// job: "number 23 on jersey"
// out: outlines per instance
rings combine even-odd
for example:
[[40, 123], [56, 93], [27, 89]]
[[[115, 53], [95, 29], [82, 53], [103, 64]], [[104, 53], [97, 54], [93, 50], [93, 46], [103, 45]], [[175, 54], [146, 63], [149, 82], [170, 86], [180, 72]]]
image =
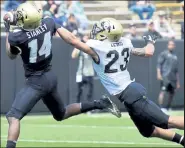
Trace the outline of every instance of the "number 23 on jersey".
[[119, 68], [122, 72], [123, 71], [127, 68], [127, 64], [129, 60], [129, 48], [124, 48], [121, 53], [121, 55], [119, 55], [119, 52], [115, 50], [112, 50], [107, 53], [106, 58], [111, 58], [112, 55], [114, 55], [114, 56], [110, 62], [106, 65], [105, 64], [105, 68], [104, 72], [107, 73], [114, 73], [118, 72], [118, 69], [111, 69], [111, 66], [113, 66], [119, 58], [124, 57], [123, 64], [120, 64]]

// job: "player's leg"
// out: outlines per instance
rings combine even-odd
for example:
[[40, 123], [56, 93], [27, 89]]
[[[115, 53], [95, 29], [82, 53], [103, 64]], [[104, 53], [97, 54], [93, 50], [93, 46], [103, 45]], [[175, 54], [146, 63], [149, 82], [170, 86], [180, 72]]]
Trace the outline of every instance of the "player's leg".
[[160, 85], [161, 91], [160, 91], [158, 99], [158, 103], [162, 109], [163, 107], [164, 99], [166, 87], [164, 85], [162, 81], [161, 80]]
[[93, 83], [93, 78], [94, 77], [90, 76], [88, 77], [87, 78], [88, 91], [87, 96], [87, 100], [92, 101], [93, 91], [94, 88]]
[[164, 139], [170, 141], [178, 143], [182, 145], [184, 145], [184, 137], [174, 132], [175, 131], [168, 130], [166, 129], [171, 128], [184, 129], [184, 118], [183, 116], [175, 117], [166, 115], [164, 112], [162, 112], [158, 106], [150, 100], [146, 99], [147, 100], [141, 100], [141, 101], [137, 108], [140, 106], [143, 108], [143, 111], [140, 116], [143, 120], [143, 124], [146, 120], [147, 121], [152, 125], [156, 125], [153, 127], [155, 127], [150, 137], [156, 137]]
[[[184, 127], [184, 117], [178, 117], [180, 120], [174, 117], [170, 117], [163, 112], [161, 110], [158, 106], [146, 97], [146, 91], [143, 86], [137, 83], [133, 82], [134, 83], [130, 84], [128, 88], [120, 95], [119, 100], [122, 101], [124, 100], [124, 103], [131, 117], [131, 118], [139, 130], [141, 134], [145, 137], [150, 137], [155, 135], [154, 130], [156, 133], [155, 128], [155, 126], [160, 127], [164, 129], [168, 129], [171, 126], [179, 129], [183, 129]], [[164, 137], [162, 138], [166, 137], [166, 140], [170, 140], [167, 134], [166, 136], [164, 132], [160, 136], [156, 134], [159, 138]], [[174, 133], [175, 137], [174, 139], [172, 136], [171, 141], [178, 138], [176, 137], [180, 137], [175, 135], [178, 135]]]
[[[138, 106], [142, 106], [143, 103], [137, 102], [136, 104], [134, 103], [135, 104], [131, 107], [128, 107], [126, 106], [129, 112], [129, 114], [134, 123], [143, 137], [149, 138], [154, 137], [160, 138], [165, 140], [174, 142], [178, 143], [182, 145], [184, 145], [184, 137], [178, 134], [171, 130], [165, 129], [160, 128], [155, 126], [147, 119], [145, 117], [141, 111], [141, 108]], [[133, 114], [132, 108], [134, 107], [134, 111], [136, 109], [138, 109], [138, 112], [134, 112]]]
[[48, 108], [52, 114], [55, 120], [60, 121], [61, 121], [70, 117], [83, 113], [94, 110], [95, 109], [106, 109], [110, 111], [110, 112], [118, 117], [122, 116], [121, 115], [120, 111], [118, 110], [116, 105], [111, 101], [110, 100], [109, 98], [105, 96], [99, 100], [95, 100], [90, 102], [91, 101], [86, 101], [79, 103], [74, 103], [69, 105], [65, 107], [64, 108], [64, 104], [58, 92], [57, 93], [57, 89], [54, 89], [54, 91], [42, 98], [44, 103]]
[[83, 80], [82, 82], [78, 82], [77, 85], [78, 89], [77, 96], [77, 103], [80, 103], [83, 91]]
[[175, 88], [171, 85], [169, 85], [168, 92], [169, 92], [168, 95], [168, 102], [166, 108], [168, 111], [170, 108], [175, 94]]
[[6, 117], [8, 121], [9, 125], [8, 131], [7, 146], [5, 147], [9, 148], [13, 148], [16, 146], [16, 142], [18, 139], [20, 132], [20, 121], [34, 106], [39, 100], [41, 96], [41, 92], [35, 89], [34, 89], [28, 85], [24, 85], [26, 86], [22, 89], [20, 91], [16, 96], [16, 97], [10, 110], [6, 115]]
[[141, 105], [143, 109], [142, 115], [143, 113], [143, 117], [155, 125], [155, 126], [160, 127], [164, 129], [173, 128], [182, 129], [180, 130], [184, 129], [184, 116], [169, 116], [162, 111], [161, 110], [155, 103], [148, 99], [144, 99], [146, 100], [142, 100], [140, 107]]
[[183, 136], [179, 134], [174, 132], [175, 131], [160, 128], [155, 126], [155, 128], [152, 134], [151, 133], [151, 137], [155, 137], [163, 139], [169, 141], [175, 142], [184, 146], [184, 136]]

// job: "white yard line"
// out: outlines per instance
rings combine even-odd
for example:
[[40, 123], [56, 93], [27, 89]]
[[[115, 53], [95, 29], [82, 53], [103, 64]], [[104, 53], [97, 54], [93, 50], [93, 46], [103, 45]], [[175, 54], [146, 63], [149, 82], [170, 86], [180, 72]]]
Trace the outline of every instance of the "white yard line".
[[[23, 126], [29, 126], [41, 128], [86, 128], [101, 129], [112, 129], [127, 130], [136, 130], [138, 129], [134, 126], [105, 126], [89, 125], [70, 125], [54, 124], [29, 124], [25, 123], [27, 124], [23, 124]], [[4, 124], [2, 125], [8, 127], [8, 124]], [[170, 129], [175, 131], [179, 129]]]
[[[130, 129], [128, 130], [132, 129], [136, 129], [136, 127], [134, 126], [104, 126], [90, 125], [91, 126], [85, 125], [70, 125], [54, 124], [38, 124], [40, 125], [36, 124], [29, 124], [25, 123], [27, 124], [23, 124], [23, 126], [29, 126], [43, 128], [102, 128], [100, 129], [105, 128], [111, 129], [109, 128], [116, 129]], [[8, 126], [8, 124], [3, 124], [4, 126]]]
[[[143, 142], [139, 143], [135, 142], [117, 141], [89, 141], [73, 140], [43, 140], [27, 139], [19, 139], [20, 142], [28, 142], [33, 143], [31, 142], [38, 143], [73, 143], [88, 144], [107, 144], [122, 145], [126, 144], [129, 145], [151, 145], [149, 146], [154, 145], [162, 145], [169, 146], [176, 145], [178, 144], [170, 143], [161, 143]], [[5, 141], [8, 139], [3, 138], [0, 140]]]
[[[99, 113], [101, 114], [89, 114], [91, 115], [84, 114], [77, 116], [75, 116], [68, 119], [78, 119], [76, 120], [83, 118], [81, 119], [86, 118], [118, 118], [111, 114], [103, 114]], [[25, 117], [24, 116], [23, 120], [27, 120], [38, 119], [46, 119], [50, 118], [53, 119], [52, 115], [29, 115]], [[122, 117], [125, 118], [130, 118], [128, 114], [129, 113], [122, 113]], [[2, 115], [1, 120], [5, 120], [7, 119], [3, 116]]]

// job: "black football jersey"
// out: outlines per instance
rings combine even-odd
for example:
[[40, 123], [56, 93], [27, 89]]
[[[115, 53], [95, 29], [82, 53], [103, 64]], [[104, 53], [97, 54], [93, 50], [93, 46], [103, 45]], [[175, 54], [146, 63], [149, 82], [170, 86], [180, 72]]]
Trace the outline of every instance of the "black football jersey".
[[[57, 29], [61, 27], [60, 25], [56, 24], [52, 18], [47, 18], [43, 19], [41, 24], [37, 29], [30, 31], [24, 30], [19, 28], [15, 29], [14, 30], [14, 31], [9, 33], [9, 35], [8, 39], [10, 44], [12, 54], [14, 49], [15, 50], [18, 48], [20, 48], [22, 52], [21, 55], [22, 58], [25, 71], [25, 76], [33, 75], [42, 72], [51, 67], [52, 52], [51, 48], [52, 44], [52, 38], [54, 34], [55, 34]], [[13, 52], [16, 53], [16, 51]]]

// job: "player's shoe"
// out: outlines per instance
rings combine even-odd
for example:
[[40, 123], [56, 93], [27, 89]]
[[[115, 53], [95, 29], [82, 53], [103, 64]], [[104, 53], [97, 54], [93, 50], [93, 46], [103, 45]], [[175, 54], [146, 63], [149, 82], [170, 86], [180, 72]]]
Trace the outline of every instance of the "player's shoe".
[[99, 100], [101, 105], [104, 107], [102, 108], [110, 112], [114, 115], [119, 118], [121, 117], [121, 113], [119, 109], [118, 109], [116, 104], [112, 102], [110, 98], [106, 95], [103, 95], [101, 99]]

